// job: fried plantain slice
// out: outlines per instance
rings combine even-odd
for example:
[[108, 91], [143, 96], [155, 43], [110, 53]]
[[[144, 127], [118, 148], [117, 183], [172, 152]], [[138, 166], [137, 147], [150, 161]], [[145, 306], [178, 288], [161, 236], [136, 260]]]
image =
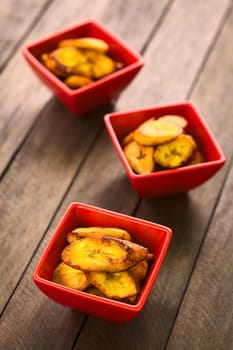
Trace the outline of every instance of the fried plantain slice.
[[81, 37], [83, 38], [66, 39], [59, 42], [58, 45], [60, 47], [69, 47], [73, 46], [80, 49], [89, 50], [93, 50], [102, 53], [106, 53], [109, 49], [109, 45], [104, 40], [96, 38], [90, 37]]
[[152, 173], [155, 167], [155, 163], [153, 155], [154, 151], [154, 147], [150, 146], [143, 146], [139, 144], [135, 141], [130, 141], [123, 149], [124, 153], [132, 169], [138, 174], [147, 174]]
[[188, 165], [192, 165], [199, 164], [203, 162], [204, 162], [204, 157], [200, 150], [196, 149], [193, 153], [191, 160], [186, 164]]
[[163, 167], [168, 168], [175, 168], [180, 166], [184, 164], [192, 155], [197, 146], [194, 140], [191, 135], [182, 134], [174, 140], [158, 146], [155, 150], [154, 157], [156, 162]]
[[137, 286], [141, 286], [141, 285], [145, 278], [148, 270], [148, 262], [144, 259], [136, 265], [129, 269], [128, 270], [128, 271], [134, 279], [137, 285]]
[[[91, 285], [91, 286], [86, 289], [85, 292], [90, 293], [88, 294], [96, 295], [101, 297], [108, 298], [108, 297], [95, 287]], [[137, 297], [138, 294], [122, 299], [121, 300], [121, 301], [129, 304], [135, 304]]]
[[41, 57], [41, 60], [44, 65], [47, 69], [58, 77], [61, 78], [67, 77], [67, 72], [63, 69], [58, 66], [56, 61], [47, 54], [43, 54]]
[[149, 251], [146, 257], [146, 261], [150, 264], [154, 259], [154, 254], [150, 252]]
[[122, 145], [124, 146], [128, 144], [130, 142], [134, 140], [134, 131], [131, 132], [124, 137], [122, 141]]
[[83, 60], [84, 61], [85, 61], [85, 57], [81, 52], [74, 48], [70, 47], [65, 47], [67, 48], [63, 48], [57, 49], [50, 53], [50, 57], [54, 58], [58, 63], [58, 64], [63, 66], [67, 68], [71, 68], [77, 65], [78, 62]]
[[54, 50], [47, 55], [42, 55], [41, 59], [47, 68], [60, 77], [66, 77], [70, 75], [70, 74], [81, 73], [86, 76], [90, 77], [92, 73], [91, 68], [86, 57], [77, 49], [73, 47], [65, 47], [59, 48]]
[[65, 39], [58, 42], [57, 46], [58, 48], [71, 47], [75, 47], [76, 49], [75, 41], [76, 43], [76, 38], [71, 38], [69, 39]]
[[106, 55], [104, 54], [98, 53], [94, 51], [89, 51], [85, 52], [85, 57], [89, 60], [87, 61], [91, 64], [92, 70], [92, 75], [94, 79], [98, 79], [103, 77], [112, 73], [117, 70], [116, 62]]
[[169, 122], [173, 122], [179, 125], [184, 129], [187, 125], [188, 124], [187, 120], [183, 117], [178, 115], [165, 115], [161, 117], [156, 120], [165, 120]]
[[81, 60], [73, 67], [72, 68], [70, 72], [70, 75], [80, 75], [90, 79], [93, 81], [94, 79], [92, 65], [85, 57], [85, 61], [81, 61]]
[[138, 291], [136, 283], [130, 274], [126, 270], [121, 272], [117, 272], [113, 273], [107, 272], [87, 272], [87, 276], [89, 283], [95, 286], [98, 290], [109, 298], [118, 300], [130, 297], [136, 295]]
[[61, 257], [64, 263], [72, 267], [80, 269], [84, 271], [94, 271], [117, 272], [125, 270], [135, 265], [146, 257], [148, 249], [138, 244], [125, 240], [104, 236], [96, 237], [86, 237], [78, 239], [64, 248]]
[[89, 78], [84, 76], [78, 75], [71, 75], [65, 79], [64, 82], [66, 85], [72, 89], [75, 89], [88, 85], [94, 81]]
[[147, 146], [151, 146], [161, 144], [169, 141], [174, 139], [178, 136], [183, 133], [183, 128], [179, 125], [165, 120], [159, 119], [157, 120], [153, 119], [149, 119], [138, 127], [135, 131], [134, 134], [134, 140], [138, 142], [139, 144]]
[[81, 290], [82, 290], [86, 289], [89, 285], [88, 279], [87, 279], [85, 274], [82, 270], [75, 269], [67, 265], [63, 262], [61, 262], [55, 269], [52, 276], [52, 281], [74, 289]]
[[125, 240], [131, 241], [131, 236], [126, 230], [118, 228], [112, 227], [100, 227], [94, 226], [92, 227], [79, 227], [75, 229], [71, 232], [67, 234], [67, 241], [70, 243], [82, 237], [105, 236], [113, 237]]

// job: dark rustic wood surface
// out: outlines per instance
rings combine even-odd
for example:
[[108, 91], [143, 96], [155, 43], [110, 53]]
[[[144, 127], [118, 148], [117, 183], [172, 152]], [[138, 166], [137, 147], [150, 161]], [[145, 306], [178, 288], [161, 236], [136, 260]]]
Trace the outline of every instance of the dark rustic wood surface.
[[[0, 328], [0, 349], [106, 349], [233, 350], [233, 345], [233, 214], [233, 169], [232, 164], [233, 146], [233, 3], [229, 0], [162, 0], [92, 1], [80, 0], [20, 1], [20, 5], [12, 0], [1, 2], [0, 17], [0, 73], [0, 233], [1, 237], [0, 292], [1, 321]], [[78, 201], [139, 217], [169, 226], [173, 231], [173, 239], [156, 283], [142, 312], [136, 319], [125, 324], [117, 324], [105, 321], [73, 311], [51, 301], [36, 288], [31, 277], [40, 256], [68, 204], [73, 201]], [[193, 101], [206, 120], [222, 148], [227, 160], [223, 168], [209, 181], [187, 194], [151, 200], [140, 199], [132, 188], [107, 134], [103, 121], [104, 114], [111, 110], [120, 111], [187, 99]], [[145, 57], [146, 64], [131, 84], [123, 92], [114, 104], [83, 118], [75, 118], [35, 76], [23, 58], [20, 49], [23, 44], [31, 41], [87, 18], [97, 19], [121, 37]]]

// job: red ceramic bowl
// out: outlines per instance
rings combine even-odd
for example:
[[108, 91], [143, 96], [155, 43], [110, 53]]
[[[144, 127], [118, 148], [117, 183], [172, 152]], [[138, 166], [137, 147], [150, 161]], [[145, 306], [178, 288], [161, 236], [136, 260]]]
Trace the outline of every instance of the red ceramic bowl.
[[[172, 232], [169, 228], [150, 222], [92, 206], [80, 203], [71, 203], [65, 213], [42, 255], [33, 275], [33, 280], [40, 290], [50, 298], [59, 303], [81, 312], [90, 314], [105, 319], [116, 322], [125, 322], [134, 318], [142, 309], [153, 286], [171, 240]], [[51, 277], [54, 269], [59, 263], [61, 252], [66, 244], [66, 234], [78, 226], [107, 226], [123, 228], [130, 232], [134, 241], [147, 247], [154, 254], [155, 258], [150, 268], [136, 304], [133, 305], [89, 294], [85, 292], [75, 290], [58, 284], [51, 281]]]
[[[186, 192], [201, 184], [213, 176], [223, 165], [225, 161], [224, 155], [209, 128], [200, 114], [191, 102], [187, 102], [159, 106], [155, 106], [150, 108], [125, 112], [118, 112], [105, 115], [104, 119], [107, 130], [127, 173], [132, 186], [139, 195], [146, 198], [152, 198], [173, 195]], [[131, 168], [124, 154], [121, 144], [122, 138], [132, 131], [145, 121], [153, 117], [157, 118], [169, 114], [178, 115], [182, 116], [187, 120], [188, 124], [186, 131], [194, 137], [205, 158], [205, 162], [199, 164], [180, 167], [180, 168], [158, 171], [148, 174], [137, 175]]]
[[[124, 42], [98, 22], [92, 20], [88, 20], [63, 30], [37, 41], [23, 47], [22, 52], [24, 56], [38, 76], [54, 93], [67, 107], [70, 111], [77, 115], [83, 115], [99, 108], [116, 98], [121, 91], [128, 85], [143, 65], [144, 61], [142, 57], [131, 49]], [[41, 54], [50, 52], [57, 47], [57, 43], [61, 40], [76, 37], [93, 37], [101, 39], [105, 41], [109, 44], [109, 55], [114, 59], [124, 64], [123, 68], [84, 87], [74, 90], [69, 88], [43, 65], [40, 61]]]

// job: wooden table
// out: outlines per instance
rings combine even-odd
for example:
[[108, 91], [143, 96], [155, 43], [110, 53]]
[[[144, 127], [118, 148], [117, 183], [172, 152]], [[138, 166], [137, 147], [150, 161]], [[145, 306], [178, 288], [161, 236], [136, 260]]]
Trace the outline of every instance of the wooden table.
[[[1, 312], [0, 349], [80, 349], [114, 349], [221, 350], [233, 349], [233, 244], [232, 215], [233, 169], [232, 164], [233, 144], [233, 3], [229, 0], [156, 0], [100, 0], [96, 1], [76, 0], [65, 1], [59, 0], [21, 0], [20, 5], [11, 0], [1, 2], [0, 17], [1, 38], [0, 113], [0, 166], [1, 178], [0, 201], [1, 262], [0, 266], [1, 280]], [[97, 19], [125, 40], [133, 48], [145, 57], [146, 64], [137, 77], [115, 102], [113, 109], [119, 111], [190, 99], [202, 113], [226, 156], [226, 164], [212, 179], [189, 193], [172, 197], [150, 200], [139, 198], [132, 188], [110, 140], [103, 123], [103, 116], [110, 107], [83, 118], [75, 118], [40, 82], [24, 60], [20, 51], [21, 46], [55, 31], [88, 18]], [[125, 324], [115, 324], [76, 312], [57, 304], [42, 294], [32, 282], [32, 274], [41, 254], [66, 208], [71, 201], [79, 201], [153, 221], [171, 227], [173, 231], [173, 239], [156, 283], [142, 312], [136, 319]]]

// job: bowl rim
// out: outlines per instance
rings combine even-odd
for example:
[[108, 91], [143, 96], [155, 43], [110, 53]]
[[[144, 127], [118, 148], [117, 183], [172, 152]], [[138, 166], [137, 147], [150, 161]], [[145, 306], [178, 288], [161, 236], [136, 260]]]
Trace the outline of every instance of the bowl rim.
[[[100, 302], [106, 305], [117, 306], [125, 310], [139, 312], [144, 306], [153, 287], [167, 252], [173, 233], [172, 229], [164, 225], [160, 224], [140, 218], [132, 216], [111, 210], [79, 202], [71, 202], [65, 211], [41, 255], [32, 275], [32, 279], [37, 286], [41, 285], [49, 287], [59, 291], [63, 291], [66, 295], [70, 294], [87, 300]], [[49, 254], [60, 231], [73, 209], [74, 208], [78, 209], [86, 208], [103, 213], [134, 222], [137, 222], [144, 225], [157, 228], [163, 231], [163, 243], [160, 251], [158, 255], [150, 268], [150, 272], [147, 277], [141, 290], [136, 304], [130, 304], [117, 300], [110, 299], [95, 295], [89, 294], [83, 291], [76, 290], [56, 283], [40, 276], [40, 272], [47, 259]]]
[[[177, 102], [167, 104], [155, 105], [149, 107], [133, 109], [128, 111], [114, 112], [108, 113], [104, 115], [104, 122], [110, 137], [115, 148], [127, 172], [132, 179], [143, 179], [158, 178], [162, 176], [169, 176], [175, 173], [189, 173], [190, 171], [207, 168], [211, 165], [223, 165], [226, 160], [225, 156], [212, 132], [208, 125], [195, 106], [192, 101], [188, 100]], [[188, 107], [193, 110], [198, 117], [198, 119], [203, 129], [207, 131], [207, 132], [210, 137], [211, 142], [215, 148], [218, 155], [218, 159], [214, 160], [209, 160], [205, 162], [197, 164], [189, 165], [172, 169], [165, 169], [161, 171], [155, 171], [151, 173], [147, 174], [137, 174], [133, 171], [128, 162], [124, 154], [122, 146], [112, 125], [112, 120], [116, 118], [123, 117], [127, 115], [133, 115], [136, 113], [145, 113], [155, 111], [158, 109], [164, 109], [174, 107], [180, 107], [182, 106]]]
[[[86, 19], [70, 26], [64, 28], [56, 31], [30, 43], [28, 43], [22, 46], [21, 51], [24, 57], [34, 65], [39, 72], [48, 78], [53, 82], [53, 84], [63, 91], [66, 94], [71, 97], [73, 96], [80, 95], [94, 88], [104, 84], [116, 78], [121, 76], [134, 69], [144, 66], [145, 60], [141, 54], [137, 52], [132, 48], [126, 42], [97, 20], [90, 19]], [[79, 28], [87, 25], [94, 25], [108, 36], [118, 43], [121, 48], [128, 52], [135, 58], [135, 62], [131, 63], [124, 67], [100, 79], [95, 81], [88, 85], [79, 88], [74, 90], [65, 85], [56, 75], [51, 72], [32, 54], [31, 49], [36, 47], [42, 44], [46, 41], [54, 40], [54, 38], [58, 38], [68, 32]]]

